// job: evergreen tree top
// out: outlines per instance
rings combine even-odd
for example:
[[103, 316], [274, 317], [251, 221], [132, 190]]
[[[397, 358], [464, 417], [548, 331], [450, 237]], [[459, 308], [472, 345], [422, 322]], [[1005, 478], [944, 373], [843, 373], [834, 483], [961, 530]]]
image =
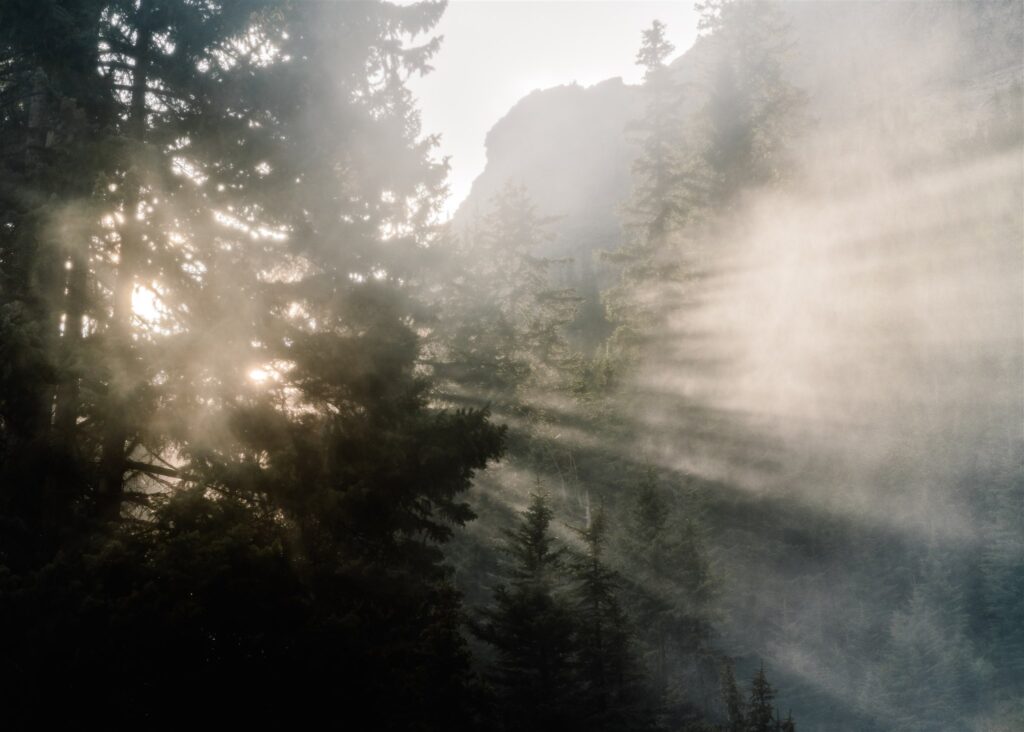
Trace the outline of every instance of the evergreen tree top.
[[645, 81], [659, 69], [664, 68], [666, 60], [675, 49], [674, 45], [666, 38], [666, 25], [658, 20], [653, 20], [651, 27], [642, 32], [642, 45], [636, 56], [636, 63], [645, 69]]
[[521, 519], [517, 526], [504, 532], [506, 538], [505, 549], [514, 562], [513, 577], [517, 582], [530, 583], [543, 582], [548, 578], [549, 572], [557, 566], [563, 554], [563, 549], [557, 547], [549, 529], [553, 516], [548, 497], [538, 483], [537, 488], [531, 495], [527, 509], [521, 513]]

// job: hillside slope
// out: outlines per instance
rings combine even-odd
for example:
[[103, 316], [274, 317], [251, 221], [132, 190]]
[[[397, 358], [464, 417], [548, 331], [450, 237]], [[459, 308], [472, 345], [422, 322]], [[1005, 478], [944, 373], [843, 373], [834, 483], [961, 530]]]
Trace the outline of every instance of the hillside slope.
[[[1011, 700], [1021, 683], [1009, 670], [1004, 631], [1019, 622], [988, 610], [1024, 565], [1019, 540], [1020, 512], [1004, 511], [1023, 495], [1024, 303], [1020, 87], [1024, 82], [1024, 6], [1014, 1], [977, 3], [783, 3], [793, 39], [785, 74], [807, 94], [807, 129], [792, 131], [795, 177], [784, 190], [747, 201], [732, 220], [708, 266], [717, 273], [692, 298], [699, 306], [683, 312], [639, 375], [631, 425], [636, 443], [615, 447], [701, 488], [722, 587], [721, 645], [747, 674], [762, 660], [781, 673], [780, 691], [805, 730], [1013, 729], [1024, 711]], [[608, 330], [601, 317], [600, 291], [616, 277], [598, 258], [621, 240], [618, 213], [631, 193], [630, 166], [636, 148], [628, 127], [643, 111], [643, 89], [612, 80], [588, 89], [570, 86], [535, 92], [516, 105], [487, 138], [488, 165], [455, 218], [464, 226], [508, 180], [526, 187], [543, 213], [557, 216], [554, 241], [544, 254], [574, 258], [571, 282], [587, 299], [578, 342], [594, 347]], [[587, 490], [602, 497], [622, 490], [625, 481], [577, 448], [573, 464]], [[704, 54], [700, 43], [672, 64], [682, 81], [699, 79]], [[679, 103], [694, 111], [702, 105], [700, 86], [692, 83]], [[713, 371], [694, 373], [693, 363], [714, 363]]]

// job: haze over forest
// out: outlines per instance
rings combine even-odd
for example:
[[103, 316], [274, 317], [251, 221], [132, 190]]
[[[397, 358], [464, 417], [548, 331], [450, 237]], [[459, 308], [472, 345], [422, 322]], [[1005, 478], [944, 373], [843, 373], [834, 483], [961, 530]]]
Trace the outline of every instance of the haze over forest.
[[1008, 732], [1024, 729], [1024, 5], [1018, 0], [971, 2], [697, 2], [698, 39], [686, 49], [657, 17], [634, 29], [637, 69], [590, 85], [566, 83], [529, 92], [486, 133], [486, 165], [462, 201], [449, 198], [449, 164], [413, 93], [450, 40], [437, 35], [445, 2], [270, 0], [0, 0], [0, 711], [6, 727], [326, 724], [355, 730]]

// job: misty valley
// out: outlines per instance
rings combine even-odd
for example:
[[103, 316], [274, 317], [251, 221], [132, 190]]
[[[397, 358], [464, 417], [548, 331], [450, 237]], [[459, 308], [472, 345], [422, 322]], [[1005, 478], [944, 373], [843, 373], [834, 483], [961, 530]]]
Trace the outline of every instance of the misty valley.
[[199, 727], [508, 732], [1019, 732], [1024, 729], [1024, 4], [1019, 0], [871, 2], [512, 2], [341, 0], [0, 0], [0, 726], [6, 729]]

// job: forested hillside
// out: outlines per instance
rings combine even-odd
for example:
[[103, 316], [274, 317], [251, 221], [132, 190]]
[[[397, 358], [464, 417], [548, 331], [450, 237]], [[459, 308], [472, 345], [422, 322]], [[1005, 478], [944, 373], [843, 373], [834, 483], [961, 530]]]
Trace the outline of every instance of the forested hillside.
[[329, 725], [348, 729], [707, 732], [1016, 730], [1024, 725], [1024, 30], [1021, 4], [699, 3], [700, 38], [683, 54], [660, 21], [636, 32], [643, 83], [559, 87], [526, 97], [488, 135], [489, 164], [452, 222], [441, 222], [447, 167], [408, 87], [444, 46], [435, 32], [446, 3], [166, 0], [0, 0], [0, 702], [5, 728]]
[[[1005, 664], [1019, 631], [1019, 606], [1004, 593], [1024, 561], [1022, 535], [1022, 341], [1021, 8], [1014, 4], [782, 4], [774, 18], [753, 23], [740, 45], [751, 55], [745, 73], [717, 67], [714, 37], [705, 37], [683, 55], [667, 50], [638, 94], [645, 112], [614, 131], [595, 124], [584, 136], [562, 123], [577, 114], [613, 120], [623, 104], [605, 91], [616, 79], [587, 89], [563, 87], [532, 93], [498, 123], [488, 140], [488, 167], [454, 220], [457, 231], [472, 231], [503, 180], [522, 185], [549, 234], [534, 252], [554, 259], [552, 282], [574, 286], [583, 303], [567, 332], [576, 344], [599, 343], [580, 364], [574, 387], [615, 384], [618, 433], [593, 425], [577, 401], [553, 418], [557, 448], [545, 449], [546, 472], [580, 512], [597, 497], [631, 495], [654, 468], [670, 496], [695, 495], [716, 581], [716, 647], [752, 674], [766, 658], [805, 729], [1011, 729], [1021, 723], [1012, 689], [996, 679], [1021, 678]], [[557, 165], [559, 151], [586, 145], [593, 159], [630, 154], [630, 176], [616, 163], [599, 182], [579, 167]], [[742, 192], [715, 203], [714, 185]], [[733, 124], [745, 112], [762, 127]], [[550, 394], [543, 394], [537, 409], [552, 410]], [[595, 227], [582, 237], [580, 220]], [[993, 634], [995, 616], [1007, 624]]]

